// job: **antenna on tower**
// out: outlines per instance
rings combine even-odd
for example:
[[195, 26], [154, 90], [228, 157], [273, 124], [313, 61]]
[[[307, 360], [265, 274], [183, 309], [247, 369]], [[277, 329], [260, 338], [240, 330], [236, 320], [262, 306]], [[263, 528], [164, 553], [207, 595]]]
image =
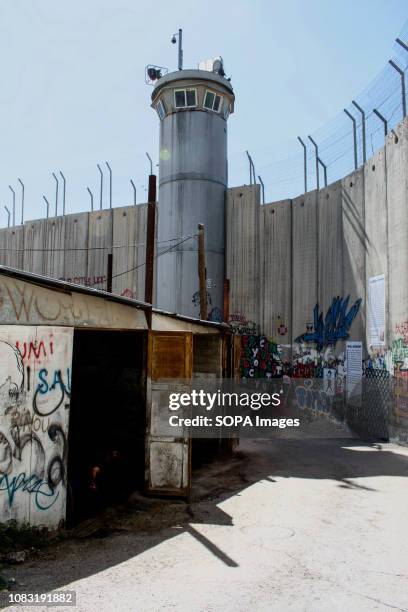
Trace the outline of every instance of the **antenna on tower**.
[[179, 29], [177, 33], [173, 34], [172, 38], [171, 40], [172, 44], [176, 44], [177, 40], [177, 36], [178, 38], [178, 69], [181, 70], [183, 69], [183, 59], [182, 38], [182, 29]]

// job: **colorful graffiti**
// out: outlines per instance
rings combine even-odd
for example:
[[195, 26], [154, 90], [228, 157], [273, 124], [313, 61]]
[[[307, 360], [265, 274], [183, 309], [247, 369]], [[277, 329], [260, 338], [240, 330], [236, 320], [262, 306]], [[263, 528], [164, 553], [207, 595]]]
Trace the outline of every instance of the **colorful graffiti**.
[[287, 373], [289, 369], [289, 364], [283, 362], [277, 344], [268, 340], [265, 336], [243, 335], [241, 339], [241, 346], [240, 369], [241, 377], [248, 378], [273, 378], [280, 377]]
[[296, 338], [295, 342], [300, 343], [315, 343], [318, 350], [321, 350], [323, 347], [336, 344], [338, 340], [346, 340], [349, 336], [351, 326], [359, 310], [362, 300], [361, 298], [354, 303], [347, 312], [350, 296], [345, 298], [337, 297], [333, 298], [332, 302], [324, 317], [322, 312], [319, 313], [319, 306], [317, 303], [313, 312], [313, 331], [308, 330], [307, 332]]
[[406, 320], [406, 321], [398, 323], [396, 323], [395, 328], [395, 336], [401, 336], [407, 345], [408, 343], [408, 320]]
[[399, 366], [400, 370], [408, 370], [408, 344], [404, 338], [398, 338], [393, 341], [392, 346], [392, 359], [394, 364]]
[[0, 330], [0, 521], [12, 519], [33, 524], [45, 524], [51, 527], [57, 526], [65, 514], [68, 416], [70, 403], [72, 347], [72, 330], [68, 328], [46, 327], [4, 327]]

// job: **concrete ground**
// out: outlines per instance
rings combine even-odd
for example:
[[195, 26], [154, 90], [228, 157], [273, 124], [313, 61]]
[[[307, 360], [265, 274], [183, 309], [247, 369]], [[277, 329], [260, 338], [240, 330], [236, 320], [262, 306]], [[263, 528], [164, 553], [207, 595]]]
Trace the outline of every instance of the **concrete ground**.
[[41, 556], [8, 571], [17, 581], [16, 590], [42, 592], [61, 588], [77, 591], [77, 610], [89, 612], [152, 611], [167, 610], [195, 612], [285, 611], [408, 610], [408, 450], [398, 446], [369, 444], [354, 440], [279, 440], [243, 441], [236, 457], [198, 471], [195, 481], [194, 498], [189, 506], [174, 502], [145, 502], [151, 507], [142, 509], [143, 502], [136, 496], [131, 505], [110, 517], [109, 525], [113, 532], [100, 530], [95, 537], [66, 541]]

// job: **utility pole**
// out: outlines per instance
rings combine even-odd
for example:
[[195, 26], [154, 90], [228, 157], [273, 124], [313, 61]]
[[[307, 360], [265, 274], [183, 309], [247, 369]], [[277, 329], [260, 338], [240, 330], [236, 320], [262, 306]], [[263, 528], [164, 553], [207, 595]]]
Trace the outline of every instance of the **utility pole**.
[[207, 312], [207, 299], [206, 276], [205, 249], [205, 240], [204, 225], [200, 223], [198, 226], [198, 268], [199, 284], [200, 306], [200, 320], [207, 320], [208, 317]]
[[107, 291], [108, 293], [112, 293], [113, 268], [113, 253], [109, 252], [107, 256]]
[[149, 178], [148, 205], [147, 229], [146, 252], [145, 286], [145, 302], [152, 305], [153, 299], [154, 262], [155, 223], [156, 219], [156, 175], [150, 173]]

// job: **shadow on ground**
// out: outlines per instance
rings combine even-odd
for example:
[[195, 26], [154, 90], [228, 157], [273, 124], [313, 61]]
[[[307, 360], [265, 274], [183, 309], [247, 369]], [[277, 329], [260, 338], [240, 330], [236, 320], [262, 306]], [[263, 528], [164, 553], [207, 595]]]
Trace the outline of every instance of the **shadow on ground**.
[[66, 540], [31, 557], [24, 565], [6, 568], [6, 575], [16, 579], [15, 591], [45, 592], [64, 587], [68, 584], [124, 562], [177, 535], [188, 532], [222, 563], [232, 567], [238, 566], [226, 550], [222, 550], [194, 528], [193, 524], [233, 525], [233, 518], [222, 509], [222, 502], [264, 479], [276, 487], [282, 478], [327, 479], [337, 481], [339, 487], [355, 491], [361, 489], [376, 494], [376, 490], [353, 479], [377, 476], [408, 477], [408, 454], [405, 449], [385, 444], [371, 444], [349, 439], [308, 439], [298, 440], [277, 438], [273, 440], [245, 440], [233, 455], [218, 459], [210, 464], [204, 465], [193, 473], [193, 491], [189, 503], [175, 500], [153, 499], [134, 494], [125, 505], [107, 511], [95, 518], [84, 522], [69, 532]]

